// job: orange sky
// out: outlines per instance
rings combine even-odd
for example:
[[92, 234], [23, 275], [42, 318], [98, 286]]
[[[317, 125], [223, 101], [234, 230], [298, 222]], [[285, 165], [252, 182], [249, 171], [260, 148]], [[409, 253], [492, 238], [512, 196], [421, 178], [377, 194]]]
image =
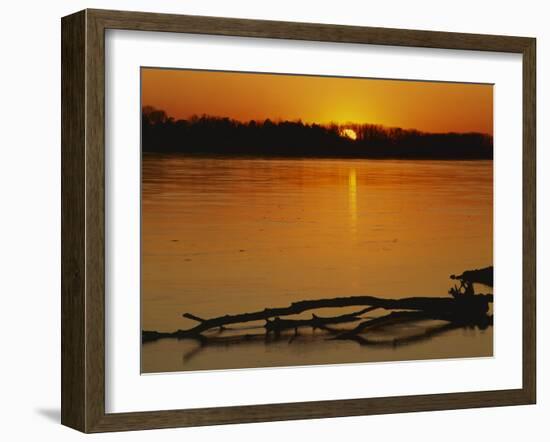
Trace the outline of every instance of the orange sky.
[[294, 120], [300, 119], [305, 122], [330, 123], [371, 123], [394, 127], [413, 128], [428, 132], [473, 132], [493, 133], [493, 85], [445, 83], [307, 76], [147, 68], [142, 68], [142, 105], [150, 105], [163, 110], [176, 119], [183, 119], [195, 114], [228, 117], [242, 121], [271, 119]]

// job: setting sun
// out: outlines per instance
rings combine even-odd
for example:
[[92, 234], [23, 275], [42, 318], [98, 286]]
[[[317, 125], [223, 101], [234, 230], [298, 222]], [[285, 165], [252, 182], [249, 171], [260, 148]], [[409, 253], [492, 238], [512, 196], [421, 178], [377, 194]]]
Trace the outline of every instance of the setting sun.
[[350, 139], [355, 140], [357, 139], [357, 135], [355, 131], [353, 129], [349, 128], [343, 128], [340, 133], [341, 135]]

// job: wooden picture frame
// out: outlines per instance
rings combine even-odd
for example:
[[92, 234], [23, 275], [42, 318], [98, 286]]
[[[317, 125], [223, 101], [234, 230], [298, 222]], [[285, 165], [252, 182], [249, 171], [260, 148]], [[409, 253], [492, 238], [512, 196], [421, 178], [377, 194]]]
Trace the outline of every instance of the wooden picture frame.
[[[535, 298], [536, 276], [536, 183], [535, 170], [536, 122], [536, 40], [532, 38], [302, 23], [99, 10], [86, 10], [62, 18], [62, 407], [61, 416], [62, 424], [84, 432], [99, 432], [346, 416], [528, 404], [536, 403], [536, 321]], [[523, 354], [523, 384], [520, 389], [307, 402], [109, 414], [105, 412], [105, 104], [105, 33], [107, 29], [151, 31], [298, 40], [517, 53], [523, 56]]]

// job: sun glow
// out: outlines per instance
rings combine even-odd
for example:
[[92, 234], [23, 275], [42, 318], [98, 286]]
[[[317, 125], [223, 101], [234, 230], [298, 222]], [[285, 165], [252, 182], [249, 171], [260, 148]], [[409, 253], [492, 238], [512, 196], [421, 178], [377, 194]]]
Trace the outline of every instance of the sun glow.
[[[162, 110], [175, 119], [188, 119], [195, 115], [207, 115], [225, 117], [243, 122], [271, 120], [293, 121], [300, 119], [305, 123], [328, 124], [335, 122], [343, 129], [354, 128], [353, 124], [371, 123], [392, 127], [413, 128], [426, 132], [480, 132], [493, 134], [493, 85], [485, 84], [425, 82], [398, 80], [293, 75], [177, 69], [141, 68], [142, 106], [149, 105]], [[348, 139], [353, 140], [353, 131]], [[362, 137], [356, 133], [357, 139]]]
[[349, 128], [345, 128], [340, 131], [340, 135], [350, 139], [355, 140], [357, 139], [357, 135], [355, 131], [353, 129]]

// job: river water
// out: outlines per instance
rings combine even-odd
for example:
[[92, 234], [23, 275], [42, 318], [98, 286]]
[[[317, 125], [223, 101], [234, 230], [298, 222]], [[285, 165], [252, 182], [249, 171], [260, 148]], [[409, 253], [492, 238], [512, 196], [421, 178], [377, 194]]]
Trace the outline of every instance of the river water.
[[[181, 316], [186, 311], [203, 318], [286, 306], [296, 300], [358, 295], [398, 298], [412, 296], [445, 296], [452, 283], [448, 275], [493, 264], [493, 161], [433, 161], [346, 159], [311, 159], [200, 157], [177, 155], [144, 155], [142, 169], [142, 328], [146, 330], [171, 331], [197, 325]], [[462, 328], [438, 332], [443, 323], [427, 322], [384, 328], [371, 335], [381, 344], [362, 346], [353, 341], [328, 341], [325, 332], [301, 329], [296, 337], [293, 330], [278, 339], [265, 339], [260, 324], [248, 324], [246, 331], [225, 331], [205, 345], [189, 340], [165, 339], [142, 345], [142, 372], [154, 372], [406, 360], [492, 356], [493, 329]], [[327, 316], [358, 310], [353, 308], [315, 312]], [[228, 339], [244, 333], [251, 335], [248, 339]], [[476, 287], [478, 291], [491, 292], [487, 287]], [[310, 311], [300, 317], [311, 317]]]

